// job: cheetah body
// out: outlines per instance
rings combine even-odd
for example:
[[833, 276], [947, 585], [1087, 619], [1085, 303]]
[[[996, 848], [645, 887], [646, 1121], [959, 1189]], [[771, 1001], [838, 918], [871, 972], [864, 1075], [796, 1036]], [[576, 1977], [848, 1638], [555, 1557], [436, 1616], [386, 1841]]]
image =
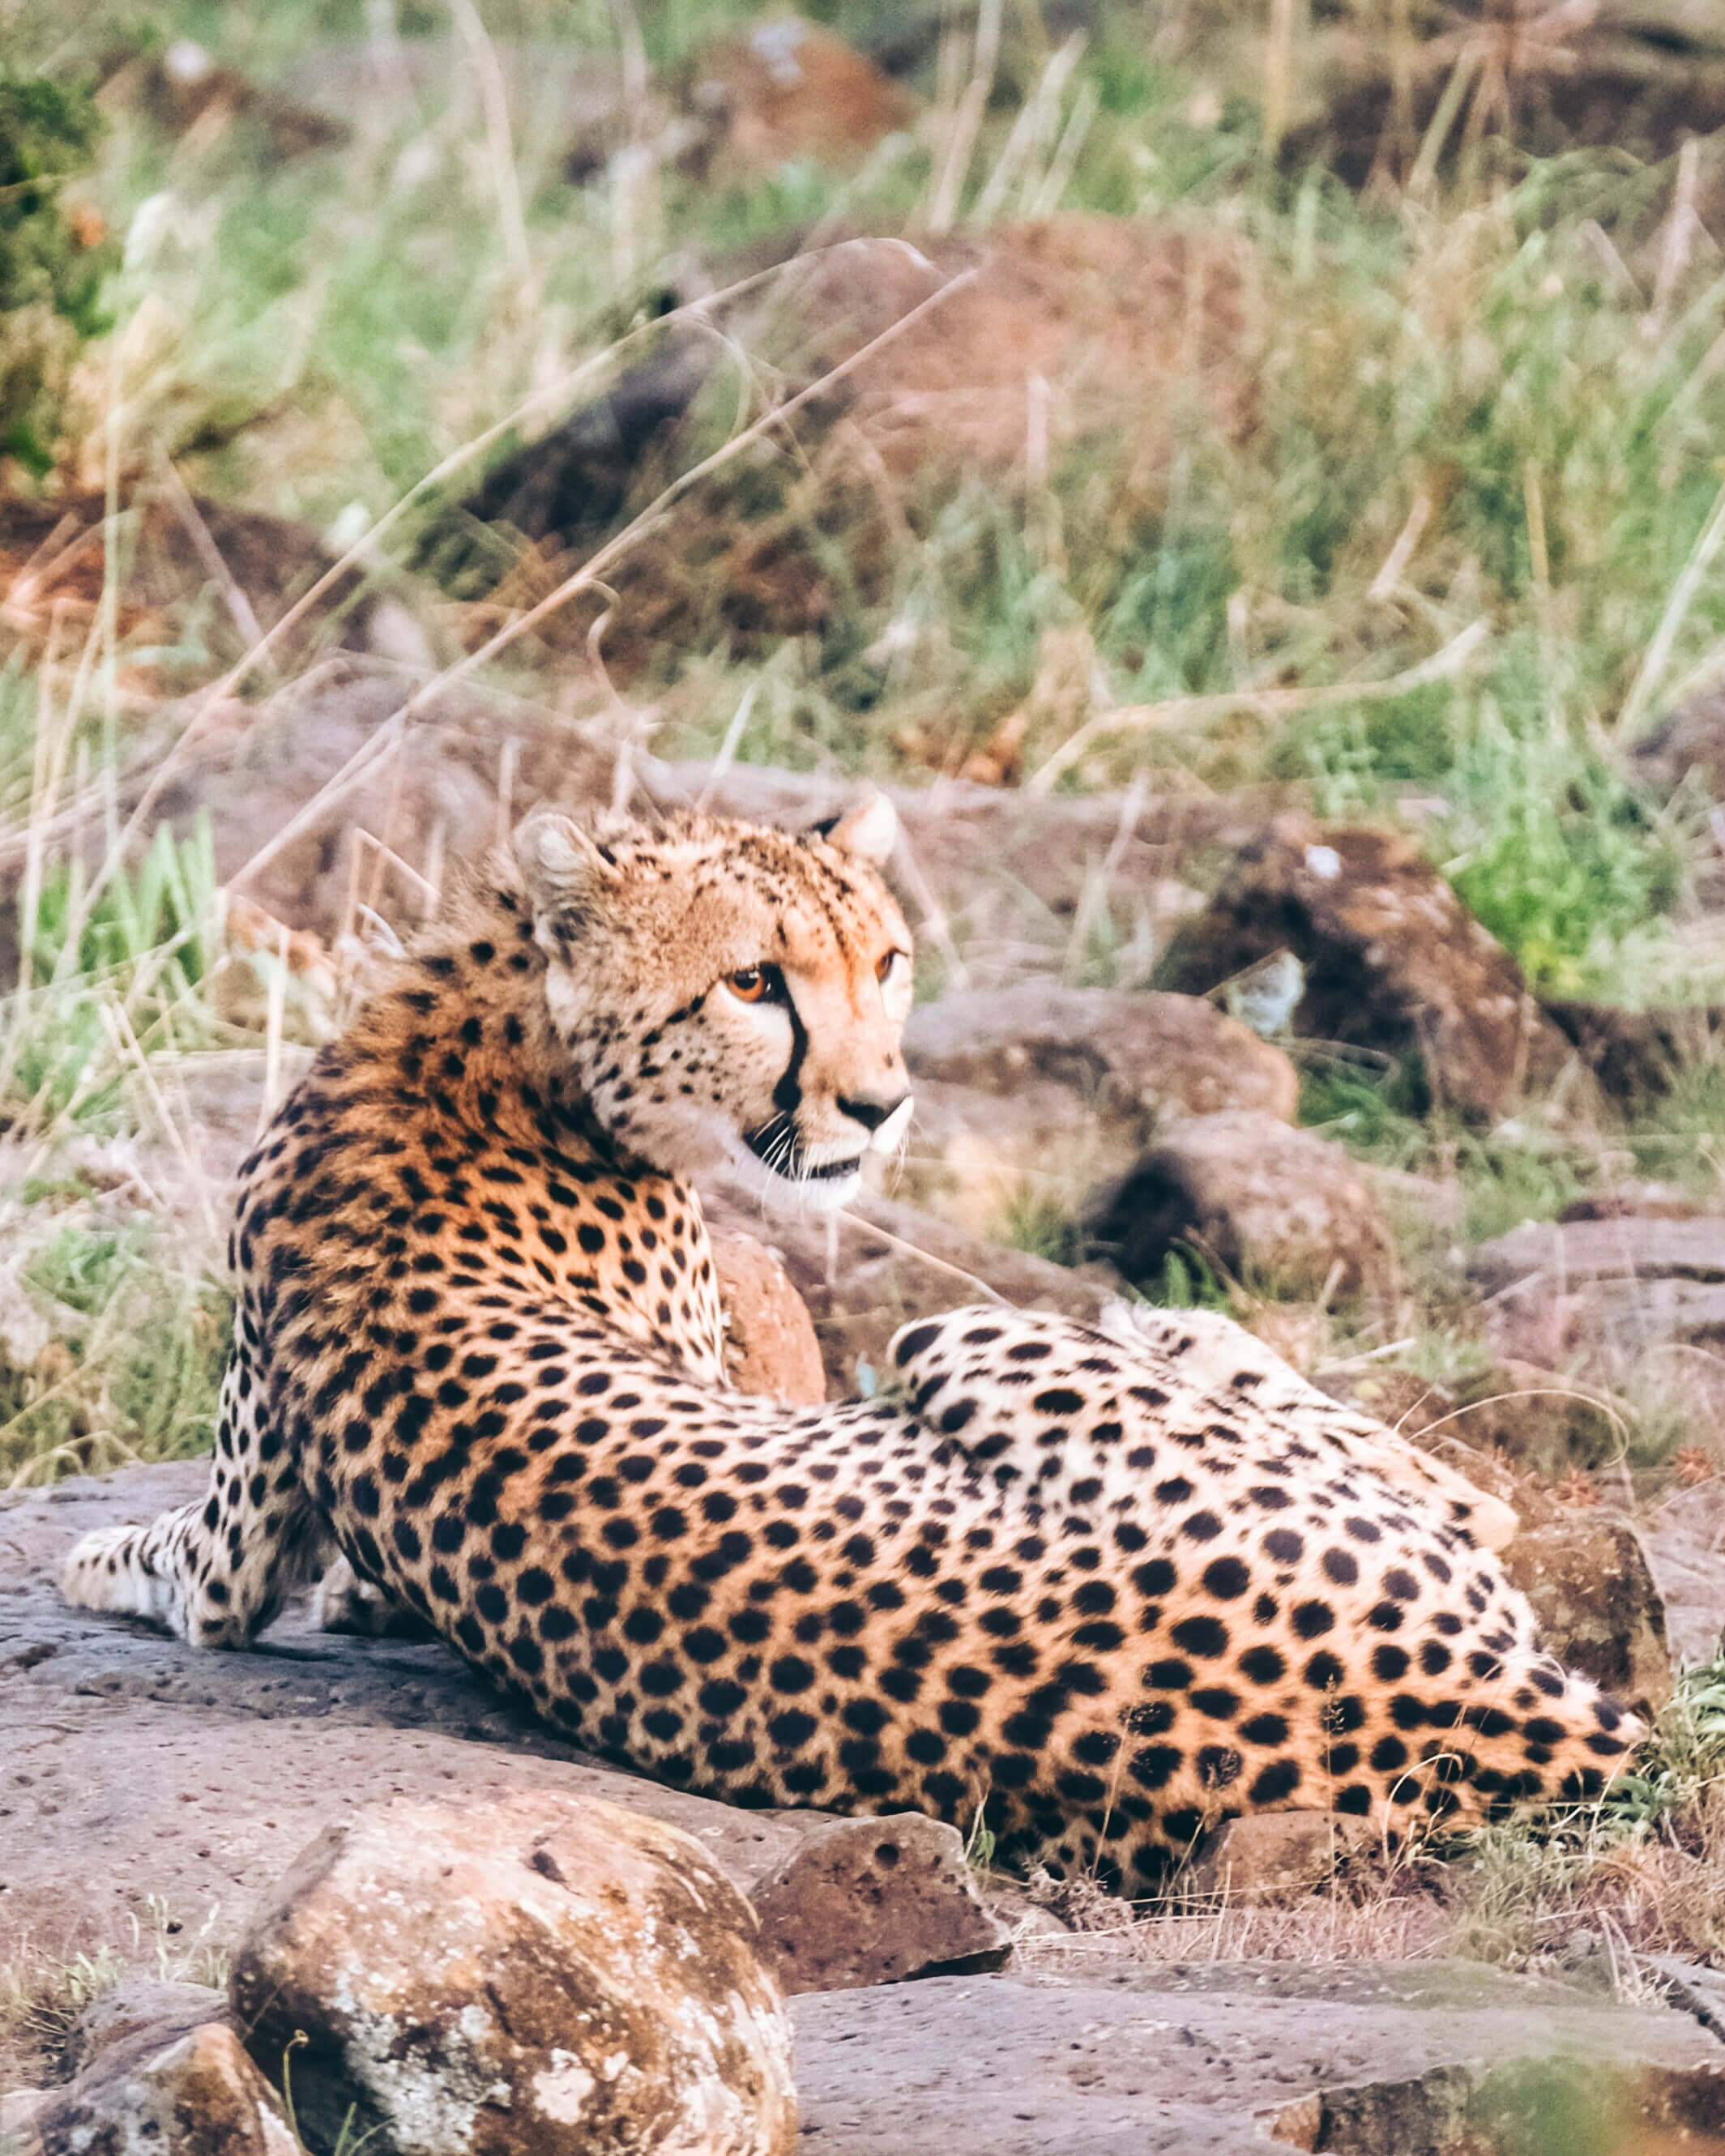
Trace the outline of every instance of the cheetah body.
[[743, 1804], [922, 1810], [967, 1826], [982, 1815], [1004, 1855], [1147, 1884], [1219, 1816], [1258, 1808], [1336, 1807], [1400, 1830], [1437, 1815], [1476, 1820], [1521, 1799], [1597, 1793], [1636, 1733], [1618, 1706], [1541, 1653], [1532, 1614], [1489, 1548], [1514, 1527], [1502, 1507], [1377, 1424], [1320, 1395], [1235, 1326], [1195, 1313], [1143, 1314], [1126, 1338], [1042, 1314], [973, 1307], [909, 1327], [896, 1340], [882, 1398], [799, 1410], [727, 1389], [718, 1288], [690, 1173], [725, 1161], [783, 1194], [843, 1198], [862, 1151], [901, 1127], [908, 937], [874, 866], [890, 834], [869, 808], [823, 837], [685, 818], [658, 833], [531, 819], [516, 841], [521, 871], [498, 865], [316, 1064], [244, 1168], [231, 1248], [239, 1299], [209, 1496], [201, 1506], [85, 1538], [64, 1575], [70, 1600], [144, 1616], [203, 1645], [238, 1647], [334, 1554], [570, 1738], [666, 1780]]

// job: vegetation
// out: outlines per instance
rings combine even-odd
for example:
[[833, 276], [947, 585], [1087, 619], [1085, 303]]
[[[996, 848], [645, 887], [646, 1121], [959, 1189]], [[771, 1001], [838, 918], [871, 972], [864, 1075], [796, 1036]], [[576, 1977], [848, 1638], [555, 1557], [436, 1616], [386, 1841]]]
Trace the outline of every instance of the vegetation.
[[[1272, 140], [1273, 82], [1236, 64], [1220, 9], [1192, 8], [1186, 37], [1152, 36], [1141, 0], [1099, 0], [1064, 71], [1033, 7], [1012, 7], [992, 71], [957, 22], [913, 72], [925, 116], [852, 168], [647, 151], [572, 116], [571, 86], [642, 67], [667, 126], [712, 39], [753, 18], [747, 0], [483, 0], [478, 17], [416, 0], [280, 0], [266, 9], [193, 0], [18, 0], [0, 86], [0, 1486], [199, 1450], [209, 1440], [225, 1333], [218, 1198], [198, 1135], [200, 1086], [222, 1070], [280, 1075], [281, 998], [238, 1015], [220, 987], [232, 956], [209, 831], [157, 825], [159, 800], [206, 721], [244, 727], [274, 689], [325, 659], [341, 608], [221, 671], [207, 610], [298, 603], [301, 588], [235, 592], [212, 572], [177, 611], [138, 577], [151, 487], [305, 524], [366, 587], [399, 574], [444, 667], [655, 751], [924, 780], [934, 771], [1206, 798], [1248, 785], [1330, 816], [1400, 819], [1543, 994], [1640, 1004], [1725, 1000], [1716, 811], [1646, 754], [1664, 712], [1724, 677], [1725, 278], [1697, 236], [1692, 168], [1620, 151], [1460, 156], [1363, 189]], [[473, 486], [666, 340], [691, 295], [747, 283], [800, 242], [874, 231], [941, 251], [1051, 209], [1139, 222], [1212, 251], [1228, 296], [1214, 367], [1226, 392], [1173, 382], [1165, 454], [1102, 427], [989, 467], [892, 469], [829, 432], [768, 424], [808, 373], [796, 335], [726, 347], [687, 415], [621, 473], [580, 543], [613, 550], [585, 610], [528, 626], [528, 610], [576, 561], [474, 529]], [[1423, 1112], [1416, 1077], [1301, 1045], [1302, 1119], [1413, 1186], [1395, 1310], [1317, 1312], [1317, 1360], [1385, 1350], [1433, 1381], [1476, 1373], [1486, 1356], [1459, 1254], [1630, 1169], [1717, 1201], [1725, 1076], [1707, 1055], [1620, 1121], [1548, 1103], [1492, 1131]], [[1452, 1857], [1448, 1938], [1492, 1958], [1537, 1961], [1584, 1911], [1601, 1937], [1725, 1955], [1720, 1768], [1725, 1671], [1688, 1677], [1640, 1770], [1596, 1811], [1540, 1839], [1506, 1828]], [[1144, 1951], [1318, 1951], [1310, 1922], [1170, 1908], [1145, 1921]], [[1420, 1951], [1433, 1896], [1413, 1865], [1327, 1905], [1333, 1939]], [[1114, 916], [1105, 888], [1072, 927], [1065, 972], [1089, 984], [1147, 981], [1156, 936]], [[319, 136], [302, 121], [393, 13], [412, 93], [356, 101]], [[1067, 1192], [1038, 1183], [994, 1224], [1002, 1237], [1069, 1265], [1088, 1255]], [[1260, 1313], [1245, 1283], [1191, 1252], [1137, 1287], [1154, 1300]], [[39, 589], [60, 511], [95, 498], [103, 540], [85, 584]], [[1694, 1432], [1655, 1399], [1627, 1402], [1634, 1466], [1659, 1468]], [[921, 960], [922, 992], [1001, 956], [963, 919]], [[880, 28], [871, 0], [810, 0], [809, 12], [860, 42]], [[101, 1973], [93, 1963], [30, 1993], [74, 2008]], [[973, 79], [981, 110], [964, 158], [958, 118]], [[759, 570], [757, 603], [737, 603], [738, 562]]]

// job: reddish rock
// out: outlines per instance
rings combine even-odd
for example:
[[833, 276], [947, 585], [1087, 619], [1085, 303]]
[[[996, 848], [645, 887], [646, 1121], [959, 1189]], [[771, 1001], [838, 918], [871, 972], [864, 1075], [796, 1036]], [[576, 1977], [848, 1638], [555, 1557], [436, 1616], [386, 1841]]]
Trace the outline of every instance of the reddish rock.
[[761, 1927], [760, 1949], [788, 1994], [850, 1989], [933, 1974], [999, 1968], [1009, 1958], [1009, 1928], [979, 1901], [957, 1830], [918, 1813], [834, 1821], [809, 1830], [790, 1858], [749, 1888]]
[[1178, 934], [1159, 977], [1163, 987], [1204, 994], [1278, 951], [1290, 950], [1305, 969], [1305, 992], [1292, 1016], [1296, 1034], [1369, 1050], [1420, 1067], [1434, 1099], [1471, 1116], [1499, 1117], [1527, 1085], [1548, 1081], [1569, 1054], [1568, 1044], [1528, 993], [1514, 958], [1483, 929], [1407, 835], [1375, 829], [1320, 824], [1301, 815], [1281, 817], [1244, 850], [1209, 910]]
[[19, 2156], [304, 2156], [300, 2143], [288, 2126], [275, 2092], [227, 2025], [213, 2020], [161, 2045], [120, 2044], [100, 2055], [68, 2090], [56, 2092], [24, 2123]]
[[708, 153], [750, 174], [768, 172], [792, 160], [808, 159], [825, 165], [854, 163], [886, 136], [907, 126], [914, 116], [917, 100], [834, 32], [789, 14], [762, 19], [741, 37], [726, 38], [706, 49], [696, 64], [688, 100], [695, 113], [716, 132]]
[[1184, 1876], [1183, 1885], [1195, 1898], [1221, 1897], [1230, 1902], [1267, 1904], [1296, 1900], [1330, 1881], [1349, 1857], [1372, 1850], [1378, 1842], [1378, 1830], [1372, 1820], [1326, 1811], [1289, 1810], [1247, 1815], [1226, 1820], [1206, 1838], [1199, 1855]]
[[726, 1359], [731, 1380], [742, 1391], [771, 1396], [793, 1405], [818, 1404], [826, 1398], [826, 1383], [818, 1338], [806, 1304], [791, 1281], [779, 1252], [750, 1235], [735, 1232], [713, 1237], [713, 1259], [727, 1325]]

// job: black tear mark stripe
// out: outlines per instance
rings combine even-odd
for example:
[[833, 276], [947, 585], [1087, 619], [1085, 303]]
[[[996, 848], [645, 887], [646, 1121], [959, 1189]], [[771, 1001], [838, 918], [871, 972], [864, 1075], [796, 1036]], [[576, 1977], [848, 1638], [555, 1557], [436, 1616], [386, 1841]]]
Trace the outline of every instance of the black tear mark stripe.
[[791, 1054], [785, 1070], [776, 1086], [772, 1097], [776, 1108], [787, 1116], [793, 1113], [800, 1106], [803, 1096], [799, 1075], [809, 1045], [809, 1034], [798, 1009], [794, 995], [788, 983], [783, 1006], [788, 1016], [793, 1034]]

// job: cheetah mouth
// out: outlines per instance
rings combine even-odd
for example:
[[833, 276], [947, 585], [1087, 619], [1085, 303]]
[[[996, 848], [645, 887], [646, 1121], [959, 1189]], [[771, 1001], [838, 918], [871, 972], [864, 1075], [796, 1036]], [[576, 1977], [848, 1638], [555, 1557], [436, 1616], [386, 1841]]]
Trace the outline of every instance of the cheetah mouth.
[[770, 1125], [761, 1130], [744, 1135], [744, 1142], [751, 1153], [776, 1178], [791, 1184], [835, 1182], [855, 1177], [860, 1173], [863, 1157], [860, 1153], [817, 1164], [808, 1163], [793, 1143], [788, 1146], [783, 1126]]

